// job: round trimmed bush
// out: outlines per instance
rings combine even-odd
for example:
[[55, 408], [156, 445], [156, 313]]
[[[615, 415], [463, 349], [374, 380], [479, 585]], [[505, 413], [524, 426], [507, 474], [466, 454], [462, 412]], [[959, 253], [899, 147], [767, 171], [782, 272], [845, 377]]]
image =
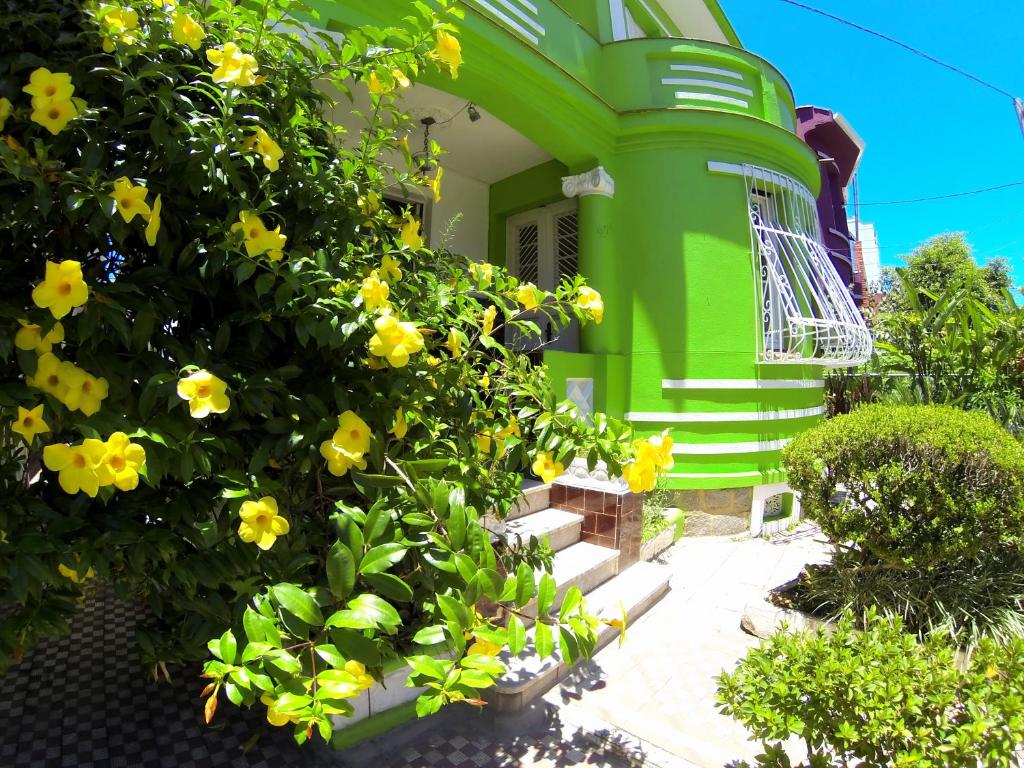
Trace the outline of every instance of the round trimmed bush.
[[1024, 537], [1024, 447], [988, 416], [940, 406], [895, 406], [871, 405], [823, 423], [795, 438], [782, 455], [793, 488], [802, 494], [804, 509], [835, 544], [854, 543], [864, 559], [900, 569], [928, 567], [998, 549], [1020, 549]]

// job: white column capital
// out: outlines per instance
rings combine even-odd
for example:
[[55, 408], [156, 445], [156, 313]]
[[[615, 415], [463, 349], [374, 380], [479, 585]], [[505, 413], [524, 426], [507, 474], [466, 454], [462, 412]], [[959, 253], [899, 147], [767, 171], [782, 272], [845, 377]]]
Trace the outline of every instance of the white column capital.
[[562, 178], [562, 192], [567, 197], [573, 197], [591, 195], [601, 195], [610, 198], [614, 197], [615, 185], [614, 180], [601, 165], [591, 170], [580, 174]]

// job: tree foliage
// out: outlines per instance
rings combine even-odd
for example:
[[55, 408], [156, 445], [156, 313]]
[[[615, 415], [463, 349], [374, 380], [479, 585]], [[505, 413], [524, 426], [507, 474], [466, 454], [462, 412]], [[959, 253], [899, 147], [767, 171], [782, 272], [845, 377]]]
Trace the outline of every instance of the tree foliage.
[[[423, 246], [418, 220], [381, 204], [385, 192], [439, 184], [414, 164], [402, 139], [408, 128], [393, 95], [428, 66], [458, 74], [457, 16], [442, 3], [439, 17], [417, 2], [403, 28], [351, 30], [342, 40], [299, 23], [278, 0], [108, 4], [30, 0], [0, 14], [0, 112], [4, 139], [0, 146], [0, 361], [0, 485], [6, 502], [0, 512], [0, 664], [19, 660], [39, 637], [62, 630], [87, 581], [94, 576], [146, 605], [152, 616], [140, 638], [144, 659], [152, 667], [208, 656], [207, 719], [223, 698], [244, 706], [266, 703], [271, 723], [294, 723], [296, 739], [331, 735], [332, 717], [351, 713], [350, 698], [379, 680], [388, 665], [407, 664], [428, 690], [418, 705], [424, 714], [452, 701], [473, 700], [505, 670], [497, 651], [523, 651], [523, 619], [537, 618], [537, 649], [573, 660], [593, 649], [597, 624], [574, 590], [554, 613], [553, 580], [534, 574], [550, 557], [540, 542], [512, 547], [488, 530], [484, 514], [505, 515], [530, 467], [549, 480], [577, 456], [629, 471], [628, 431], [598, 414], [588, 428], [570, 404], [557, 404], [544, 371], [499, 343], [502, 326], [537, 332], [522, 314], [535, 303], [556, 322], [601, 320], [600, 296], [577, 279], [546, 295], [506, 274]], [[324, 116], [359, 83], [369, 86], [374, 107], [359, 135], [346, 135]]]

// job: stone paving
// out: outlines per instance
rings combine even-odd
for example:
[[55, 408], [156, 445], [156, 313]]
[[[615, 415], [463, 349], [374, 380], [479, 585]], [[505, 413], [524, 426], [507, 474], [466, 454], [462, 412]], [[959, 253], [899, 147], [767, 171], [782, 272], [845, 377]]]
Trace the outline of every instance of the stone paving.
[[668, 551], [665, 561], [673, 570], [672, 591], [628, 630], [624, 646], [608, 646], [544, 698], [560, 706], [563, 720], [616, 729], [637, 738], [637, 750], [646, 751], [646, 765], [719, 768], [739, 759], [753, 759], [761, 750], [735, 721], [719, 714], [714, 702], [716, 674], [733, 666], [757, 640], [740, 630], [740, 622], [746, 603], [761, 600], [768, 590], [797, 576], [806, 563], [827, 560], [827, 549], [816, 528], [805, 524], [792, 533], [771, 539], [690, 538], [681, 541]]

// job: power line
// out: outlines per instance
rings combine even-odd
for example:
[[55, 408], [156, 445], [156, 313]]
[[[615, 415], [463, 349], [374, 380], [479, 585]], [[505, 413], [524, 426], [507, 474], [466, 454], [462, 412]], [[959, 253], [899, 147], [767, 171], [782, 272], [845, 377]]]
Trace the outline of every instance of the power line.
[[981, 78], [887, 35], [819, 9], [794, 0], [778, 0], [784, 3], [819, 15], [879, 38], [904, 49], [933, 63], [950, 70], [1004, 96], [1015, 99], [1014, 94]]
[[[1024, 181], [1017, 181], [995, 186], [974, 190], [920, 198], [886, 201], [881, 201], [862, 203], [854, 203], [851, 207], [858, 208], [872, 206], [897, 205], [928, 202], [963, 197], [987, 193], [1015, 187], [1024, 186]], [[781, 0], [787, 2], [790, 0]]]

